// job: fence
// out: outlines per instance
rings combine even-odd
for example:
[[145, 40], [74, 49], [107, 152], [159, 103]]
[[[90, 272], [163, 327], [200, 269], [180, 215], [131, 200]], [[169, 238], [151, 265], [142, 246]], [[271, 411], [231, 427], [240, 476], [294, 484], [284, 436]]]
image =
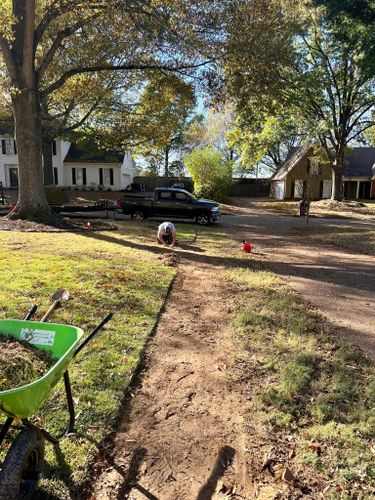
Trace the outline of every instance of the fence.
[[[270, 194], [270, 183], [268, 179], [235, 179], [234, 184], [230, 187], [229, 196], [236, 197], [268, 197]], [[157, 177], [135, 176], [132, 184], [142, 190], [140, 191], [151, 192], [156, 188], [161, 187], [170, 187], [175, 184], [183, 185], [185, 189], [192, 192], [194, 188], [193, 182], [191, 178], [183, 178]]]

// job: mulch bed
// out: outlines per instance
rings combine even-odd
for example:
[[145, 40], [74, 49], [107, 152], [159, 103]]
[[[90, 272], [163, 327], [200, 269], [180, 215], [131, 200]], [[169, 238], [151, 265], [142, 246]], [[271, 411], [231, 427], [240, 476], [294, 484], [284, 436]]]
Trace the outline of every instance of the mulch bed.
[[78, 232], [101, 231], [117, 230], [118, 229], [117, 225], [106, 221], [96, 220], [89, 221], [80, 219], [72, 219], [64, 218], [59, 222], [58, 226], [54, 226], [31, 221], [21, 220], [11, 220], [4, 218], [0, 218], [0, 230], [26, 232]]
[[0, 364], [1, 368], [0, 375], [0, 391], [6, 391], [35, 381], [46, 373], [56, 361], [50, 354], [45, 351], [35, 348], [26, 342], [17, 340], [13, 337], [5, 336], [0, 334]]

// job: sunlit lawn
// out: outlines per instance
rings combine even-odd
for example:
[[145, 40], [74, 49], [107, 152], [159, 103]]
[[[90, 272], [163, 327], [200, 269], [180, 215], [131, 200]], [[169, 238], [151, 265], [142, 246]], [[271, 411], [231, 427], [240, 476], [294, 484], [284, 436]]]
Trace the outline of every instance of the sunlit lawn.
[[[35, 319], [39, 319], [51, 303], [51, 296], [57, 289], [68, 289], [71, 298], [54, 314], [50, 321], [76, 325], [89, 332], [105, 314], [112, 311], [115, 315], [104, 331], [95, 338], [71, 365], [71, 380], [77, 415], [76, 435], [62, 440], [58, 449], [47, 444], [46, 473], [39, 489], [39, 497], [69, 498], [86, 479], [86, 470], [102, 441], [112, 429], [128, 384], [139, 362], [141, 352], [155, 324], [159, 311], [176, 270], [162, 266], [154, 254], [136, 243], [136, 225], [127, 230], [83, 235], [67, 233], [38, 233], [0, 232], [1, 243], [0, 252], [0, 318], [21, 318], [33, 302], [39, 304], [39, 311]], [[46, 402], [39, 415], [46, 428], [57, 434], [63, 430], [67, 421], [63, 392], [58, 391]], [[153, 230], [147, 228], [148, 239], [153, 240]]]

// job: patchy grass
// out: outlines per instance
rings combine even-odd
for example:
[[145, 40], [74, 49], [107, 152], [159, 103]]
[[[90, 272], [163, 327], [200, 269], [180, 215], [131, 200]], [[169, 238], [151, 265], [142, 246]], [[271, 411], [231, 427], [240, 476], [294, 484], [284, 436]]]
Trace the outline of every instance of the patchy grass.
[[[287, 463], [291, 469], [298, 472], [298, 478], [306, 484], [321, 484], [324, 489], [324, 498], [370, 498], [375, 491], [375, 469], [373, 440], [375, 436], [375, 368], [350, 344], [338, 338], [335, 334], [332, 326], [320, 317], [273, 275], [262, 271], [241, 268], [228, 271], [225, 275], [232, 292], [236, 292], [237, 310], [233, 320], [233, 327], [246, 353], [242, 355], [240, 379], [247, 376], [252, 426], [257, 422], [279, 454], [279, 462]], [[281, 459], [281, 450], [285, 443], [287, 448]], [[295, 447], [292, 459], [290, 455], [290, 447]]]
[[311, 225], [307, 228], [296, 228], [296, 230], [299, 235], [307, 237], [312, 240], [327, 244], [334, 245], [339, 247], [348, 249], [365, 254], [371, 255], [375, 255], [375, 229], [369, 229], [365, 227], [352, 228], [331, 226], [327, 227], [315, 227]]
[[[155, 221], [147, 220], [140, 222], [129, 220], [117, 220], [116, 223], [124, 234], [128, 234], [139, 241], [143, 241], [146, 243], [155, 243], [156, 239], [157, 230], [160, 223]], [[177, 234], [177, 239], [183, 242], [194, 242], [196, 237], [196, 226], [188, 223], [175, 223]]]
[[[37, 498], [71, 498], [85, 481], [88, 463], [93, 461], [103, 440], [113, 429], [128, 384], [139, 363], [140, 355], [156, 321], [160, 309], [175, 272], [173, 268], [161, 266], [153, 254], [140, 244], [135, 226], [130, 226], [124, 231], [80, 235], [67, 233], [57, 234], [1, 232], [0, 267], [0, 280], [2, 284], [2, 292], [0, 296], [0, 318], [21, 318], [34, 300], [40, 307], [37, 317], [41, 316], [51, 303], [51, 296], [58, 289], [64, 288], [70, 291], [70, 300], [54, 313], [50, 321], [76, 325], [89, 332], [107, 312], [114, 311], [114, 317], [105, 329], [82, 352], [71, 366], [70, 373], [77, 414], [76, 434], [62, 440], [58, 447], [47, 445], [45, 478], [41, 482]], [[67, 421], [64, 396], [61, 383], [42, 408], [36, 420], [53, 433], [58, 434], [65, 429]], [[151, 241], [153, 231], [147, 230]]]
[[[361, 203], [353, 202], [330, 203], [330, 200], [321, 200], [319, 201], [312, 201], [310, 205], [310, 215], [321, 217], [332, 217], [345, 218], [362, 219], [375, 218], [375, 203], [370, 201]], [[254, 207], [258, 207], [289, 215], [299, 215], [299, 201], [258, 201], [254, 202], [252, 199], [251, 205]]]

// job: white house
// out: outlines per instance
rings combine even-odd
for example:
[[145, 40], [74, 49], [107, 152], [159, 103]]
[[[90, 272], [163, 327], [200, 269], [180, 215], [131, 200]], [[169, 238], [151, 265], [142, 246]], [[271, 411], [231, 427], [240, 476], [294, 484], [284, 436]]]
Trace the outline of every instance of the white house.
[[[55, 140], [52, 149], [53, 157], [54, 183], [59, 186], [74, 187], [90, 189], [121, 190], [125, 189], [133, 182], [135, 163], [129, 151], [121, 154], [114, 152], [87, 152], [78, 148], [72, 143], [61, 140]], [[1, 143], [0, 154], [0, 180], [5, 188], [16, 188], [18, 184], [18, 160], [15, 140], [10, 136], [2, 135], [0, 139]]]

